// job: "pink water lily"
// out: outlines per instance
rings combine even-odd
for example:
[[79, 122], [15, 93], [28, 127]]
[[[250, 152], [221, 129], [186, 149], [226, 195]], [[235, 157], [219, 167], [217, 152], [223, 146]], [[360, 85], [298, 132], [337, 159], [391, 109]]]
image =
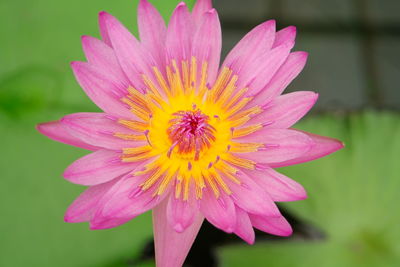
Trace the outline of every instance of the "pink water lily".
[[343, 147], [340, 141], [290, 128], [311, 109], [318, 97], [316, 93], [304, 91], [281, 95], [286, 86], [300, 73], [307, 59], [306, 52], [291, 52], [295, 42], [296, 28], [288, 27], [276, 32], [273, 19], [262, 23], [245, 36], [233, 49], [220, 66], [221, 30], [217, 12], [212, 7], [211, 0], [198, 0], [191, 13], [183, 2], [175, 8], [167, 28], [158, 11], [146, 0], [141, 0], [138, 9], [139, 42], [117, 19], [105, 12], [100, 12], [99, 19], [102, 40], [87, 36], [81, 38], [87, 62], [73, 62], [71, 65], [78, 82], [90, 98], [103, 112], [70, 114], [57, 121], [40, 124], [37, 130], [54, 140], [93, 151], [70, 165], [63, 174], [66, 180], [89, 187], [69, 207], [64, 218], [68, 222], [90, 222], [91, 229], [104, 229], [118, 226], [149, 210], [153, 209], [156, 261], [158, 267], [174, 267], [181, 266], [205, 218], [216, 227], [228, 233], [234, 233], [250, 244], [255, 241], [253, 227], [274, 235], [287, 236], [292, 233], [291, 227], [279, 211], [275, 202], [306, 199], [306, 192], [300, 184], [277, 172], [274, 168], [292, 165], [316, 159], [329, 154]]

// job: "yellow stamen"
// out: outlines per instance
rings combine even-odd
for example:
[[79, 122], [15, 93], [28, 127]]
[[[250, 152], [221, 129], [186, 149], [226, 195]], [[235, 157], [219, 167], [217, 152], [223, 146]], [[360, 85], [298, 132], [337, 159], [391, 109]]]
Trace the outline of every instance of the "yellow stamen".
[[191, 58], [190, 73], [190, 86], [196, 87], [197, 73], [197, 61], [195, 57], [193, 57]]
[[146, 139], [145, 135], [141, 135], [127, 134], [119, 133], [115, 133], [114, 136], [125, 140], [138, 141], [146, 141]]
[[190, 77], [188, 62], [186, 61], [182, 61], [182, 71], [184, 86], [183, 91], [185, 95], [186, 93], [187, 92], [185, 91], [190, 90]]
[[245, 153], [254, 152], [258, 151], [259, 148], [264, 147], [264, 145], [259, 143], [242, 143], [232, 142], [230, 151], [234, 153]]
[[243, 97], [243, 96], [248, 90], [248, 88], [243, 88], [239, 90], [226, 104], [223, 104], [223, 107], [226, 109], [228, 109]]
[[126, 104], [130, 106], [131, 107], [130, 111], [136, 115], [136, 116], [144, 121], [147, 121], [149, 118], [149, 112], [144, 109], [144, 106], [142, 106], [138, 105], [127, 98], [122, 98], [121, 101]]
[[126, 120], [122, 119], [119, 119], [117, 122], [122, 125], [132, 130], [136, 131], [143, 132], [148, 128], [148, 124], [143, 122], [135, 121]]
[[227, 162], [233, 165], [243, 168], [253, 170], [255, 169], [256, 162], [246, 159], [238, 157], [232, 154], [228, 154], [225, 159]]
[[200, 82], [199, 98], [201, 99], [205, 96], [209, 89], [208, 89], [206, 85], [208, 76], [207, 73], [208, 68], [208, 64], [206, 61], [202, 63], [201, 77]]
[[233, 138], [238, 138], [246, 136], [255, 132], [263, 128], [262, 124], [261, 123], [259, 124], [251, 125], [246, 127], [235, 129], [234, 128], [233, 134]]
[[153, 67], [153, 71], [159, 84], [164, 91], [167, 95], [169, 98], [171, 95], [170, 89], [167, 84], [163, 76], [157, 67]]

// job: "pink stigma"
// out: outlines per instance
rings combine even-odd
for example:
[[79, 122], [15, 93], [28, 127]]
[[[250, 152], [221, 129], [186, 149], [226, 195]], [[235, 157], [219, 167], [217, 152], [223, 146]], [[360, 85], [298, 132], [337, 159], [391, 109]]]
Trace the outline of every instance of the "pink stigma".
[[178, 147], [178, 152], [183, 154], [194, 153], [194, 160], [198, 160], [200, 153], [202, 149], [207, 148], [211, 146], [211, 142], [215, 140], [214, 134], [215, 128], [208, 123], [209, 117], [201, 112], [198, 108], [197, 110], [183, 111], [179, 111], [173, 114], [174, 118], [169, 121], [170, 127], [166, 130], [173, 145]]

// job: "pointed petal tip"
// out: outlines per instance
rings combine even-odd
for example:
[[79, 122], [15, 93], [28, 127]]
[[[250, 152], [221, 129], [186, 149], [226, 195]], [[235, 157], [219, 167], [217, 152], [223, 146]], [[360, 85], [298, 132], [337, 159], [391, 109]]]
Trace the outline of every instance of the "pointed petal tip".
[[72, 217], [72, 215], [71, 217], [68, 213], [68, 210], [67, 212], [64, 216], [64, 222], [69, 223], [74, 223], [75, 222]]
[[139, 3], [138, 8], [138, 12], [141, 8], [142, 11], [148, 11], [148, 9], [152, 7], [152, 4], [147, 0], [140, 0]]
[[265, 27], [277, 26], [276, 25], [276, 21], [275, 19], [271, 19], [269, 20], [268, 20], [262, 23], [261, 25]]
[[173, 228], [177, 233], [180, 233], [184, 232], [185, 229], [182, 224], [178, 223], [176, 223]]
[[82, 35], [81, 38], [82, 43], [83, 42], [90, 37], [87, 35]]
[[217, 14], [217, 12], [215, 8], [213, 8], [209, 10], [205, 13], [207, 14], [211, 14], [212, 15]]
[[69, 63], [71, 64], [70, 65], [73, 70], [73, 71], [77, 71], [80, 66], [84, 63], [86, 62], [77, 61], [73, 61]]
[[286, 237], [291, 236], [293, 234], [293, 230], [291, 226], [290, 228], [284, 230], [279, 234], [275, 234], [279, 236]]
[[103, 17], [109, 15], [106, 11], [100, 11], [98, 14], [99, 17]]
[[44, 123], [40, 123], [35, 125], [35, 129], [40, 133], [44, 135], [46, 135], [46, 125], [50, 124], [51, 123], [53, 122], [46, 122]]
[[333, 153], [344, 148], [345, 148], [345, 143], [337, 139], [331, 138], [331, 141], [335, 143], [335, 144], [332, 148], [330, 152], [331, 153]]
[[318, 99], [319, 97], [319, 93], [314, 92], [310, 92], [312, 93], [312, 97], [311, 98], [314, 103], [312, 104], [314, 105]]
[[199, 212], [196, 216], [196, 218], [192, 224], [182, 233], [177, 233], [169, 223], [167, 223], [167, 201], [164, 201], [153, 209], [153, 217], [154, 239], [155, 250], [156, 266], [165, 267], [169, 267], [182, 266], [187, 255], [203, 222], [204, 217]]
[[250, 245], [254, 245], [255, 241], [255, 235], [254, 235], [250, 238], [243, 239], [244, 238], [242, 238], [245, 242]]
[[296, 33], [297, 29], [297, 27], [292, 25], [287, 27], [288, 31], [292, 33]]
[[305, 51], [296, 51], [295, 53], [299, 54], [300, 56], [304, 58], [308, 58], [309, 53]]
[[100, 11], [98, 15], [100, 20], [104, 21], [102, 22], [107, 22], [110, 18], [113, 19], [114, 17], [109, 13], [105, 11]]
[[262, 31], [268, 31], [270, 30], [275, 32], [276, 30], [276, 20], [274, 19], [270, 19], [272, 20], [268, 20], [264, 22], [257, 26], [255, 27]]
[[183, 1], [182, 1], [175, 7], [178, 8], [187, 7], [185, 2]]

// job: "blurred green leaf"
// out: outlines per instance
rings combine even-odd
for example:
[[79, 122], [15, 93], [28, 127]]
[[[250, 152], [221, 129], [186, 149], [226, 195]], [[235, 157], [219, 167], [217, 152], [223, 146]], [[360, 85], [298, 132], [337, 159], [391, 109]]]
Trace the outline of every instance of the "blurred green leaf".
[[299, 128], [315, 133], [335, 137], [345, 141], [346, 147], [337, 153], [317, 161], [281, 169], [282, 172], [302, 183], [308, 192], [309, 198], [302, 202], [284, 203], [284, 207], [305, 221], [315, 225], [326, 233], [326, 240], [310, 241], [301, 240], [290, 242], [277, 242], [266, 244], [259, 243], [254, 246], [234, 246], [220, 250], [222, 266], [251, 266], [255, 267], [272, 266], [282, 267], [287, 266], [400, 266], [400, 229], [398, 225], [400, 218], [398, 210], [400, 181], [399, 177], [400, 169], [399, 161], [400, 155], [400, 118], [398, 114], [368, 112], [341, 118], [329, 116], [308, 119], [300, 124]]
[[57, 97], [61, 94], [57, 90], [60, 83], [59, 78], [59, 73], [55, 72], [50, 69], [42, 68], [38, 66], [31, 66], [20, 70], [3, 78], [0, 82], [0, 112], [7, 114], [7, 116], [14, 118], [20, 118], [28, 115], [32, 113], [43, 111], [45, 108], [55, 104]]

